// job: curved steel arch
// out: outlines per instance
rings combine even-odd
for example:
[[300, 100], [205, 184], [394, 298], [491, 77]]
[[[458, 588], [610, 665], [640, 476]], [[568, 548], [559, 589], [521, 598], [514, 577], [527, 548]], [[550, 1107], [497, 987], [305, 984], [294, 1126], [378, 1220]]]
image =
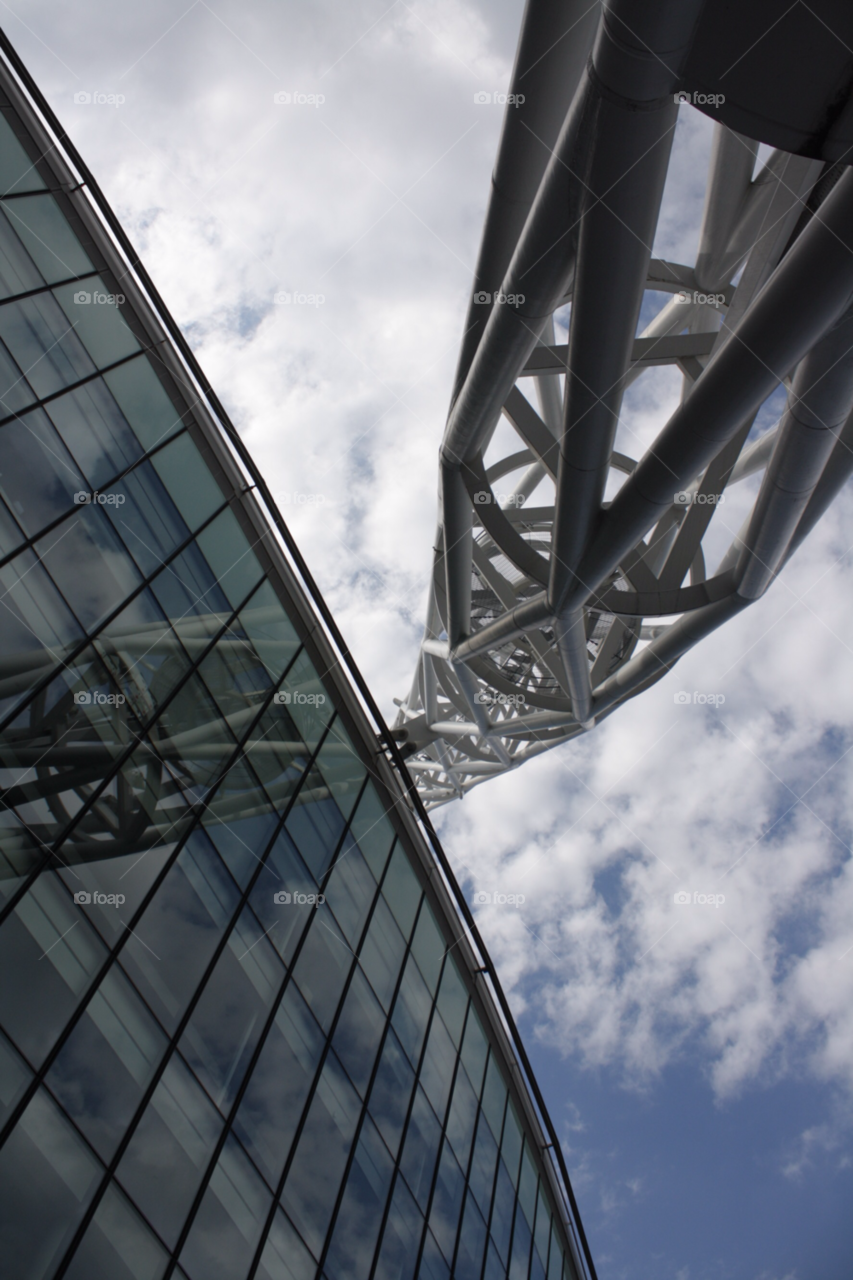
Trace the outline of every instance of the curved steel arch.
[[[688, 648], [762, 594], [853, 471], [853, 177], [843, 161], [853, 153], [853, 10], [829, 0], [808, 10], [834, 41], [832, 76], [819, 77], [831, 54], [817, 38], [801, 55], [803, 92], [780, 99], [776, 119], [757, 120], [763, 84], [775, 75], [771, 58], [753, 56], [752, 76], [736, 78], [734, 100], [720, 90], [727, 58], [741, 60], [759, 9], [774, 24], [776, 56], [803, 38], [799, 11], [780, 22], [762, 0], [740, 24], [704, 0], [608, 0], [601, 7], [528, 1], [512, 81], [513, 105], [507, 109], [448, 422], [440, 452], [440, 513], [428, 614], [417, 670], [393, 728], [428, 807], [446, 803], [471, 787], [585, 731], [662, 676]], [[678, 110], [687, 100], [717, 119], [698, 252], [693, 265], [653, 259], [652, 251]], [[681, 403], [639, 461], [614, 448], [624, 392], [648, 367], [675, 364], [684, 376]], [[760, 471], [763, 475], [751, 514], [719, 564], [707, 565], [703, 542], [725, 489]], [[787, 389], [787, 408], [771, 432], [751, 433], [758, 409], [781, 384]], [[649, 292], [672, 295], [637, 338], [642, 303]], [[755, 175], [758, 142], [780, 137], [800, 152], [775, 151]], [[554, 314], [570, 303], [569, 344], [555, 345]], [[731, 131], [725, 119], [756, 125], [754, 139]]]

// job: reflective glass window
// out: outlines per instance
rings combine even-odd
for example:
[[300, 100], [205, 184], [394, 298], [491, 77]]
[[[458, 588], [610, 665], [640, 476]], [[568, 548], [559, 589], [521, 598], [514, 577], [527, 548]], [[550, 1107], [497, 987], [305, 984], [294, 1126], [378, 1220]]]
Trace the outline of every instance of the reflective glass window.
[[453, 1073], [456, 1061], [456, 1051], [440, 1017], [436, 1012], [432, 1020], [420, 1072], [420, 1080], [438, 1116], [443, 1120], [453, 1078]]
[[287, 818], [286, 827], [306, 863], [317, 881], [321, 881], [331, 863], [344, 829], [344, 820], [337, 806], [329, 796], [323, 779], [318, 770], [313, 766], [303, 780], [295, 802]]
[[522, 1158], [518, 1191], [520, 1203], [528, 1224], [532, 1229], [535, 1218], [536, 1200], [538, 1179], [536, 1169], [530, 1151], [529, 1142], [525, 1141]]
[[548, 1280], [562, 1280], [564, 1273], [564, 1257], [555, 1225], [552, 1225], [551, 1238], [548, 1265]]
[[293, 984], [288, 984], [241, 1101], [234, 1123], [234, 1130], [272, 1186], [276, 1186], [288, 1155], [311, 1086], [324, 1044], [324, 1039], [313, 1017]]
[[119, 295], [112, 293], [102, 277], [94, 276], [82, 284], [72, 283], [58, 286], [52, 292], [92, 359], [99, 368], [112, 364], [138, 351], [140, 344], [124, 319], [117, 301]]
[[439, 1163], [429, 1220], [429, 1224], [447, 1262], [452, 1261], [457, 1230], [465, 1191], [464, 1176], [449, 1144], [445, 1138]]
[[475, 1198], [469, 1190], [466, 1199], [461, 1229], [459, 1235], [454, 1271], [454, 1280], [480, 1280], [487, 1235], [486, 1226], [478, 1209]]
[[332, 1044], [341, 1062], [361, 1096], [365, 1095], [385, 1024], [385, 1016], [366, 979], [360, 970], [355, 970], [337, 1022]]
[[490, 1241], [488, 1248], [486, 1263], [483, 1275], [483, 1280], [505, 1280], [506, 1274], [506, 1268], [502, 1262], [494, 1243]]
[[37, 397], [20, 368], [2, 341], [0, 341], [0, 418], [6, 418], [32, 405]]
[[0, 1124], [5, 1124], [7, 1118], [20, 1099], [32, 1076], [31, 1072], [5, 1036], [0, 1033]]
[[[165, 440], [182, 425], [181, 416], [170, 399], [147, 357], [141, 355], [104, 374], [103, 379], [125, 418], [145, 450], [153, 449]], [[199, 468], [199, 473], [193, 475], [193, 487], [198, 486], [202, 494], [206, 494], [212, 481], [205, 473], [206, 468]], [[163, 475], [164, 482], [169, 489], [169, 482]]]
[[197, 543], [211, 568], [222, 591], [234, 608], [239, 607], [264, 575], [259, 562], [232, 510], [228, 507], [197, 535]]
[[267, 1218], [272, 1198], [268, 1190], [237, 1141], [229, 1134], [214, 1169], [180, 1256], [181, 1265], [192, 1280], [242, 1280], [247, 1274]]
[[114, 529], [144, 575], [149, 577], [159, 569], [188, 535], [189, 531], [150, 463], [144, 462], [105, 491], [98, 493], [97, 499], [110, 519]]
[[321, 906], [316, 908], [306, 938], [293, 969], [293, 978], [324, 1031], [329, 1030], [354, 958], [353, 954], [328, 911]]
[[398, 1174], [384, 1231], [375, 1273], [375, 1280], [410, 1280], [414, 1273], [423, 1229], [423, 1219], [415, 1201], [402, 1178]]
[[440, 1127], [422, 1089], [418, 1085], [405, 1137], [400, 1167], [422, 1210], [426, 1209], [441, 1138]]
[[280, 692], [303, 740], [311, 749], [316, 748], [334, 712], [334, 704], [307, 653], [303, 650], [293, 663], [281, 684]]
[[532, 1239], [530, 1228], [522, 1211], [520, 1200], [516, 1206], [515, 1218], [509, 1272], [510, 1280], [528, 1280], [529, 1263]]
[[142, 447], [123, 415], [103, 378], [95, 378], [48, 403], [46, 411], [86, 479], [88, 488], [95, 490], [122, 473], [141, 457]]
[[501, 1155], [513, 1180], [513, 1184], [517, 1187], [519, 1180], [519, 1163], [521, 1155], [522, 1141], [522, 1131], [516, 1115], [514, 1106], [511, 1101], [507, 1107], [501, 1146]]
[[193, 995], [236, 906], [237, 889], [210, 842], [197, 830], [192, 835], [156, 892], [121, 953], [121, 963], [167, 1029], [174, 1030], [188, 1002]]
[[5, 195], [13, 192], [17, 195], [23, 192], [42, 189], [45, 185], [36, 168], [35, 162], [30, 159], [5, 116], [0, 113], [0, 195]]
[[236, 923], [191, 1015], [179, 1045], [181, 1052], [219, 1108], [227, 1115], [265, 1024], [267, 1014], [283, 980], [284, 970], [272, 947], [264, 937], [253, 912], [246, 908]]
[[425, 900], [418, 915], [418, 921], [412, 941], [412, 950], [421, 973], [425, 979], [432, 994], [435, 994], [442, 963], [446, 949], [443, 937], [439, 929], [433, 911]]
[[286, 1215], [279, 1209], [273, 1219], [256, 1274], [256, 1280], [316, 1280], [316, 1263]]
[[498, 1148], [484, 1115], [481, 1110], [469, 1174], [469, 1184], [484, 1218], [488, 1220], [492, 1197], [498, 1153]]
[[393, 1030], [388, 1030], [369, 1099], [369, 1110], [393, 1156], [397, 1155], [415, 1078], [413, 1070]]
[[438, 1008], [456, 1047], [460, 1045], [468, 1002], [467, 990], [457, 968], [456, 961], [452, 955], [448, 955], [442, 975], [437, 1002]]
[[350, 822], [350, 829], [377, 881], [381, 879], [394, 838], [394, 831], [373, 784], [369, 781], [363, 791]]
[[76, 1249], [63, 1280], [161, 1280], [168, 1261], [168, 1254], [113, 1182], [108, 1188], [82, 1240]]
[[461, 1064], [458, 1069], [453, 1092], [453, 1097], [447, 1120], [447, 1134], [461, 1167], [466, 1170], [476, 1123], [478, 1109], [476, 1096]]
[[0, 337], [39, 398], [54, 394], [96, 372], [95, 364], [74, 330], [73, 325], [51, 294], [41, 294], [15, 302], [0, 307]]
[[44, 535], [35, 545], [35, 550], [82, 625], [88, 631], [94, 631], [107, 615], [117, 609], [125, 599], [141, 582], [141, 576], [117, 538], [103, 509], [96, 505], [77, 506], [63, 522]]
[[449, 1268], [432, 1233], [428, 1230], [426, 1236], [421, 1260], [418, 1272], [418, 1280], [449, 1280], [450, 1275]]
[[411, 933], [421, 896], [421, 889], [407, 856], [399, 842], [395, 848], [382, 883], [382, 891], [400, 928], [407, 940]]
[[265, 580], [259, 587], [241, 613], [239, 619], [241, 628], [269, 675], [271, 682], [276, 683], [299, 649], [300, 641], [291, 621], [282, 607], [270, 582]]
[[475, 1091], [479, 1097], [482, 1086], [488, 1051], [488, 1043], [477, 1015], [472, 1005], [469, 1010], [461, 1050], [462, 1060]]
[[548, 1256], [548, 1246], [551, 1222], [550, 1206], [541, 1181], [538, 1188], [537, 1203], [534, 1234], [535, 1248], [541, 1258], [543, 1264], [547, 1264]]
[[334, 721], [317, 757], [317, 767], [321, 773], [331, 795], [345, 819], [349, 817], [354, 807], [366, 775], [366, 771], [339, 718]]
[[41, 1089], [32, 1100], [0, 1152], [0, 1183], [3, 1211], [0, 1227], [0, 1253], [5, 1274], [17, 1280], [41, 1280], [51, 1274], [66, 1249], [95, 1191], [102, 1172], [100, 1164], [45, 1092]]
[[[82, 630], [33, 551], [27, 550], [0, 568], [0, 600], [3, 625], [0, 629], [0, 655], [12, 657], [26, 669], [25, 655], [35, 650], [41, 654], [44, 650], [57, 663], [61, 661], [64, 648], [82, 639]], [[55, 532], [53, 537], [62, 536]]]
[[359, 953], [359, 961], [383, 1007], [388, 1011], [399, 974], [405, 949], [405, 942], [384, 900], [380, 897], [376, 903], [367, 933]]
[[376, 892], [376, 883], [363, 857], [348, 834], [343, 843], [332, 871], [324, 887], [324, 895], [344, 934], [351, 946], [357, 946], [371, 905]]
[[169, 1246], [174, 1247], [211, 1156], [222, 1126], [221, 1118], [178, 1055], [174, 1053], [154, 1093], [117, 1168], [117, 1179]]
[[45, 282], [15, 231], [6, 211], [9, 206], [4, 204], [0, 208], [0, 295], [3, 299], [43, 287]]
[[502, 1159], [499, 1159], [490, 1226], [491, 1237], [496, 1245], [502, 1261], [507, 1264], [514, 1213], [515, 1193], [511, 1178]]
[[[224, 496], [202, 458], [198, 449], [187, 432], [182, 432], [178, 437], [152, 456], [151, 463], [189, 530], [195, 530], [223, 504]], [[218, 567], [206, 556], [216, 577]], [[187, 485], [187, 479], [191, 474], [194, 483]]]
[[317, 886], [285, 830], [281, 830], [276, 837], [251, 892], [249, 901], [270, 942], [286, 962], [290, 963], [296, 946], [306, 926], [314, 918]]
[[106, 958], [106, 949], [86, 919], [86, 905], [76, 905], [53, 873], [45, 873], [38, 878], [0, 928], [0, 972], [15, 977], [0, 984], [0, 1022], [7, 1034], [34, 1066], [38, 1065], [49, 1051]]
[[431, 1002], [429, 992], [411, 955], [405, 968], [392, 1015], [392, 1024], [413, 1065], [417, 1067], [431, 1009]]
[[111, 1157], [124, 1134], [167, 1048], [166, 1037], [122, 973], [113, 967], [101, 982], [51, 1067], [46, 1084], [105, 1161]]
[[282, 1207], [299, 1225], [308, 1244], [317, 1257], [322, 1248], [344, 1172], [360, 1109], [358, 1097], [333, 1053], [329, 1053], [308, 1112], [281, 1198]]
[[330, 1280], [360, 1280], [369, 1275], [394, 1168], [391, 1158], [372, 1122], [367, 1118], [362, 1127], [340, 1206], [336, 1218], [324, 1266], [324, 1274]]
[[4, 203], [2, 213], [46, 283], [53, 283], [93, 271], [93, 264], [75, 235], [53, 196], [47, 192]]
[[489, 1057], [486, 1078], [482, 1099], [482, 1107], [495, 1138], [499, 1141], [501, 1136], [506, 1098], [506, 1088], [494, 1054]]
[[29, 536], [37, 534], [43, 527], [72, 509], [75, 504], [75, 494], [86, 488], [86, 482], [43, 410], [35, 410], [8, 423], [0, 429], [0, 491]]

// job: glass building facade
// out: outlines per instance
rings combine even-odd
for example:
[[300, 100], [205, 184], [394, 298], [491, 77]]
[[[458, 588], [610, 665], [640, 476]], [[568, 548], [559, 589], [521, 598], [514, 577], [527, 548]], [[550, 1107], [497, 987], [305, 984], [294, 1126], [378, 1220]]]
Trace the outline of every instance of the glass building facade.
[[229, 440], [52, 126], [44, 104], [8, 62], [0, 62], [0, 1037], [0, 1270], [12, 1280], [249, 1280], [503, 1280], [571, 1280], [586, 1275], [572, 1213], [508, 1036], [448, 888], [396, 774]]

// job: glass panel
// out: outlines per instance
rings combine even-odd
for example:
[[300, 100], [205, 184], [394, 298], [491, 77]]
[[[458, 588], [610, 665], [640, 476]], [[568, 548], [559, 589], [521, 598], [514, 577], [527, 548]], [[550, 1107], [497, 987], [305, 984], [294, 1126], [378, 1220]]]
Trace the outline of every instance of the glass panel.
[[488, 1043], [480, 1023], [479, 1018], [472, 1005], [469, 1009], [461, 1052], [462, 1060], [475, 1091], [479, 1097], [482, 1085], [488, 1050]]
[[361, 1096], [365, 1095], [385, 1024], [384, 1014], [366, 979], [360, 971], [356, 968], [336, 1026], [332, 1044], [341, 1062]]
[[[104, 374], [104, 380], [126, 419], [145, 450], [153, 449], [181, 426], [181, 418], [147, 358], [140, 356]], [[193, 474], [193, 486], [200, 485], [203, 494], [208, 489], [203, 468]]]
[[461, 1167], [466, 1170], [477, 1118], [478, 1107], [476, 1097], [463, 1067], [459, 1065], [453, 1095], [453, 1099], [447, 1121], [447, 1134]]
[[3, 207], [3, 212], [46, 282], [51, 283], [92, 272], [95, 267], [71, 228], [52, 195], [46, 193], [8, 202]]
[[[319, 884], [330, 865], [344, 829], [344, 820], [334, 801], [329, 798], [323, 779], [316, 768], [312, 768], [304, 780], [296, 801], [287, 818], [287, 829], [300, 851], [304, 860]], [[299, 726], [299, 721], [294, 713], [294, 718]]]
[[179, 1044], [181, 1052], [219, 1108], [227, 1115], [265, 1024], [267, 1014], [283, 980], [284, 970], [271, 945], [263, 938], [261, 929], [251, 911], [244, 908], [209, 978]]
[[447, 1261], [452, 1261], [456, 1236], [462, 1204], [465, 1192], [464, 1176], [447, 1141], [445, 1140], [439, 1165], [430, 1214], [429, 1224]]
[[[245, 756], [230, 764], [223, 744], [222, 753], [215, 766], [215, 774], [225, 774], [216, 792], [207, 802], [203, 826], [220, 851], [224, 861], [241, 888], [245, 888], [263, 858], [269, 841], [277, 825], [278, 816]], [[204, 756], [197, 746], [190, 749], [187, 754]], [[200, 782], [202, 778], [197, 763], [196, 770]], [[210, 781], [214, 771], [212, 767]]]
[[167, 1030], [173, 1031], [195, 990], [236, 907], [237, 890], [210, 842], [199, 832], [195, 830], [164, 879], [121, 953], [121, 962]]
[[437, 1003], [440, 1012], [454, 1043], [458, 1047], [460, 1043], [468, 1004], [468, 994], [452, 955], [448, 955], [441, 981]]
[[165, 1071], [118, 1167], [117, 1178], [169, 1246], [174, 1247], [208, 1163], [222, 1126], [222, 1120], [178, 1055], [174, 1054]]
[[305, 1122], [281, 1198], [282, 1205], [292, 1218], [299, 1223], [306, 1241], [317, 1257], [322, 1248], [351, 1145], [360, 1108], [359, 1100], [333, 1053], [329, 1053]]
[[8, 1116], [23, 1094], [31, 1078], [32, 1074], [6, 1037], [0, 1034], [0, 1124], [5, 1124]]
[[420, 886], [402, 846], [398, 843], [395, 848], [382, 884], [382, 891], [405, 937], [409, 938], [422, 894]]
[[112, 613], [141, 582], [141, 578], [115, 534], [101, 507], [92, 505], [76, 507], [74, 514], [41, 538], [35, 545], [36, 552], [55, 582], [62, 585], [64, 595], [82, 625], [90, 632], [95, 630], [108, 613]]
[[38, 679], [46, 672], [38, 670], [43, 660], [40, 650], [47, 649], [50, 659], [57, 663], [62, 660], [64, 647], [82, 639], [81, 629], [32, 551], [28, 550], [0, 569], [0, 597], [3, 625], [0, 631], [0, 654], [11, 660], [8, 665], [16, 672], [27, 670], [28, 660], [26, 656], [36, 649], [40, 656], [32, 661]]
[[[179, 437], [153, 455], [151, 462], [189, 529], [195, 530], [223, 504], [224, 496], [188, 432], [183, 432]], [[167, 424], [175, 414], [170, 402], [162, 411], [162, 417]], [[187, 476], [192, 476], [192, 485], [187, 484]], [[212, 565], [216, 577], [216, 566]], [[158, 382], [157, 388], [163, 392]]]
[[423, 981], [411, 955], [406, 965], [392, 1016], [392, 1024], [413, 1065], [417, 1067], [431, 1009], [431, 1002], [428, 989]]
[[502, 1262], [495, 1247], [494, 1243], [490, 1242], [487, 1257], [483, 1280], [504, 1280], [506, 1273], [506, 1269]]
[[482, 1110], [479, 1115], [479, 1120], [469, 1176], [469, 1185], [477, 1201], [483, 1217], [488, 1220], [492, 1197], [498, 1153], [497, 1145], [483, 1114]]
[[193, 542], [163, 569], [152, 582], [152, 590], [167, 617], [175, 620], [175, 628], [188, 652], [194, 656], [202, 651], [207, 641], [225, 625], [231, 616], [230, 606], [216, 583], [209, 567]]
[[129, 983], [114, 966], [100, 984], [51, 1068], [46, 1081], [53, 1093], [102, 1157], [109, 1161], [125, 1132], [168, 1046], [166, 1038]]
[[35, 168], [35, 164], [28, 156], [4, 115], [0, 114], [0, 194], [6, 194], [13, 191], [17, 194], [31, 190], [42, 189], [45, 184]]
[[412, 1280], [419, 1250], [423, 1226], [423, 1220], [415, 1202], [402, 1178], [398, 1175], [385, 1228], [374, 1280]]
[[75, 282], [57, 287], [53, 293], [74, 328], [75, 332], [98, 367], [104, 367], [133, 354], [139, 350], [139, 343], [121, 313], [116, 299], [123, 295], [112, 293], [101, 277], [95, 276], [80, 284]]
[[25, 536], [20, 526], [13, 518], [5, 502], [0, 499], [0, 558], [6, 558], [25, 541]]
[[502, 1131], [503, 1117], [506, 1098], [506, 1089], [495, 1055], [491, 1054], [487, 1070], [485, 1086], [482, 1098], [482, 1106], [494, 1136], [499, 1142]]
[[39, 399], [53, 394], [97, 372], [91, 358], [74, 331], [73, 325], [50, 294], [43, 294], [0, 307], [0, 336]]
[[287, 1157], [324, 1045], [322, 1034], [297, 990], [291, 983], [286, 990], [249, 1081], [234, 1122], [234, 1129], [272, 1186], [276, 1186]]
[[550, 1248], [548, 1267], [548, 1280], [561, 1280], [563, 1273], [563, 1265], [564, 1257], [555, 1225], [552, 1225]]
[[229, 507], [198, 535], [197, 541], [223, 592], [234, 608], [239, 607], [263, 576], [263, 571], [242, 530], [233, 511]]
[[292, 623], [282, 607], [271, 584], [266, 580], [260, 586], [240, 615], [240, 626], [250, 642], [253, 649], [263, 663], [272, 682], [276, 683], [299, 649], [300, 642]]
[[7, 206], [0, 206], [0, 286], [0, 297], [4, 298], [17, 295], [44, 286], [44, 280], [13, 229], [13, 219], [9, 219], [6, 213]]
[[350, 822], [350, 828], [362, 851], [377, 881], [381, 879], [394, 838], [394, 831], [373, 784], [368, 781]]
[[0, 1185], [3, 1189], [3, 1216], [5, 1220], [2, 1255], [5, 1274], [17, 1280], [39, 1280], [51, 1274], [66, 1248], [95, 1190], [102, 1171], [98, 1162], [42, 1089], [30, 1103], [0, 1153]]
[[456, 1051], [438, 1013], [433, 1016], [420, 1074], [420, 1080], [438, 1116], [443, 1120], [451, 1087], [456, 1059]]
[[272, 1197], [236, 1140], [229, 1135], [214, 1169], [181, 1254], [181, 1264], [192, 1280], [243, 1280], [248, 1271], [268, 1215]]
[[317, 757], [317, 766], [334, 800], [345, 819], [351, 814], [366, 776], [366, 771], [339, 718], [334, 721]]
[[513, 1180], [513, 1184], [518, 1187], [519, 1163], [522, 1145], [522, 1131], [512, 1102], [510, 1102], [506, 1111], [504, 1130], [501, 1145], [501, 1155]]
[[369, 1100], [369, 1110], [392, 1154], [396, 1158], [414, 1082], [414, 1073], [394, 1032], [389, 1029], [383, 1048]]
[[508, 1256], [515, 1201], [515, 1191], [503, 1160], [499, 1158], [498, 1169], [490, 1227], [492, 1237], [502, 1260], [506, 1264]]
[[412, 950], [421, 972], [426, 981], [431, 993], [435, 994], [442, 962], [446, 949], [443, 937], [439, 929], [432, 909], [425, 900], [421, 908], [412, 943]]
[[87, 488], [85, 480], [44, 412], [36, 410], [6, 424], [0, 431], [0, 491], [8, 504], [13, 509], [28, 535], [33, 536], [46, 525], [74, 508], [76, 495]]
[[303, 740], [313, 750], [317, 746], [334, 712], [333, 704], [307, 653], [303, 651], [294, 662], [281, 685], [279, 700], [285, 702]]
[[316, 1263], [284, 1213], [279, 1209], [276, 1213], [271, 1226], [256, 1275], [256, 1280], [315, 1280]]
[[102, 378], [97, 378], [50, 402], [46, 410], [66, 445], [87, 478], [89, 489], [97, 489], [123, 472], [141, 457], [142, 449]]
[[106, 491], [97, 495], [98, 502], [102, 504], [116, 532], [145, 576], [153, 575], [190, 533], [150, 463], [145, 462]]
[[528, 1225], [532, 1228], [534, 1221], [538, 1179], [536, 1169], [531, 1156], [529, 1144], [526, 1140], [522, 1157], [521, 1172], [519, 1186], [519, 1199]]
[[359, 953], [359, 961], [382, 1005], [388, 1012], [405, 951], [405, 943], [384, 900], [380, 897], [376, 904], [366, 936]]
[[64, 1276], [64, 1280], [160, 1280], [168, 1262], [167, 1253], [115, 1185], [110, 1184]]
[[477, 1207], [475, 1199], [469, 1190], [467, 1197], [461, 1230], [459, 1236], [457, 1255], [453, 1271], [454, 1280], [480, 1280], [483, 1258], [487, 1235], [485, 1224]]
[[[107, 952], [85, 918], [85, 908], [76, 906], [54, 874], [46, 873], [40, 876], [0, 928], [0, 973], [15, 975], [14, 980], [0, 984], [0, 1021], [7, 1033], [33, 1065], [38, 1065], [49, 1051], [104, 961]], [[33, 1009], [39, 1010], [39, 1017], [33, 1017]]]
[[2, 342], [0, 342], [0, 417], [4, 418], [34, 404], [37, 397], [18, 366]]
[[315, 915], [293, 970], [293, 977], [317, 1020], [325, 1032], [329, 1030], [354, 958], [351, 950], [327, 910], [321, 906], [315, 908]]
[[449, 1269], [431, 1232], [427, 1231], [422, 1257], [418, 1272], [418, 1280], [449, 1280]]
[[422, 1089], [418, 1086], [406, 1134], [400, 1167], [422, 1210], [426, 1209], [434, 1169], [441, 1140], [440, 1127]]
[[324, 1274], [331, 1280], [362, 1280], [369, 1275], [394, 1168], [392, 1161], [374, 1125], [368, 1117], [364, 1123], [339, 1209], [324, 1266]]
[[345, 839], [331, 874], [324, 888], [326, 900], [350, 945], [356, 947], [360, 939], [368, 913], [376, 892], [376, 884], [360, 851], [348, 834]]
[[304, 929], [316, 910], [317, 887], [286, 832], [282, 830], [275, 839], [257, 880], [253, 886], [249, 900], [253, 910], [265, 929], [270, 942], [288, 965]]
[[532, 1240], [530, 1228], [526, 1220], [520, 1202], [516, 1205], [515, 1224], [512, 1243], [511, 1260], [509, 1271], [510, 1280], [528, 1280], [530, 1252]]

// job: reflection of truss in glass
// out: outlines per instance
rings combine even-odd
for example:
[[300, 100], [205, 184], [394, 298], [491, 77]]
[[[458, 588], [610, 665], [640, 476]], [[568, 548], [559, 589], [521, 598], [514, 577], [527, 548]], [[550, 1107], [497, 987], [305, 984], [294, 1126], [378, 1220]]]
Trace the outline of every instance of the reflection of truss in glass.
[[[698, 254], [692, 266], [651, 257], [679, 102], [687, 97], [706, 109], [687, 78], [703, 63], [694, 38], [700, 3], [640, 5], [614, 0], [600, 13], [583, 5], [528, 6], [511, 89], [525, 100], [507, 110], [451, 409], [440, 456], [441, 510], [426, 628], [417, 670], [394, 727], [426, 804], [435, 806], [581, 732], [666, 673], [687, 649], [764, 592], [853, 470], [853, 234], [853, 176], [844, 166], [846, 114], [820, 135], [804, 123], [797, 156], [778, 148], [753, 177], [758, 144], [727, 127], [724, 119], [753, 120], [744, 101], [707, 111], [717, 119]], [[614, 449], [622, 399], [628, 385], [658, 365], [676, 365], [684, 376], [681, 403], [640, 461]], [[719, 563], [706, 563], [704, 540], [725, 490], [760, 472], [751, 511]], [[788, 402], [779, 424], [759, 436], [753, 428], [759, 408], [782, 385]], [[636, 337], [643, 299], [671, 296]], [[569, 345], [555, 344], [554, 316], [570, 304]], [[766, 126], [787, 139], [790, 121]]]

